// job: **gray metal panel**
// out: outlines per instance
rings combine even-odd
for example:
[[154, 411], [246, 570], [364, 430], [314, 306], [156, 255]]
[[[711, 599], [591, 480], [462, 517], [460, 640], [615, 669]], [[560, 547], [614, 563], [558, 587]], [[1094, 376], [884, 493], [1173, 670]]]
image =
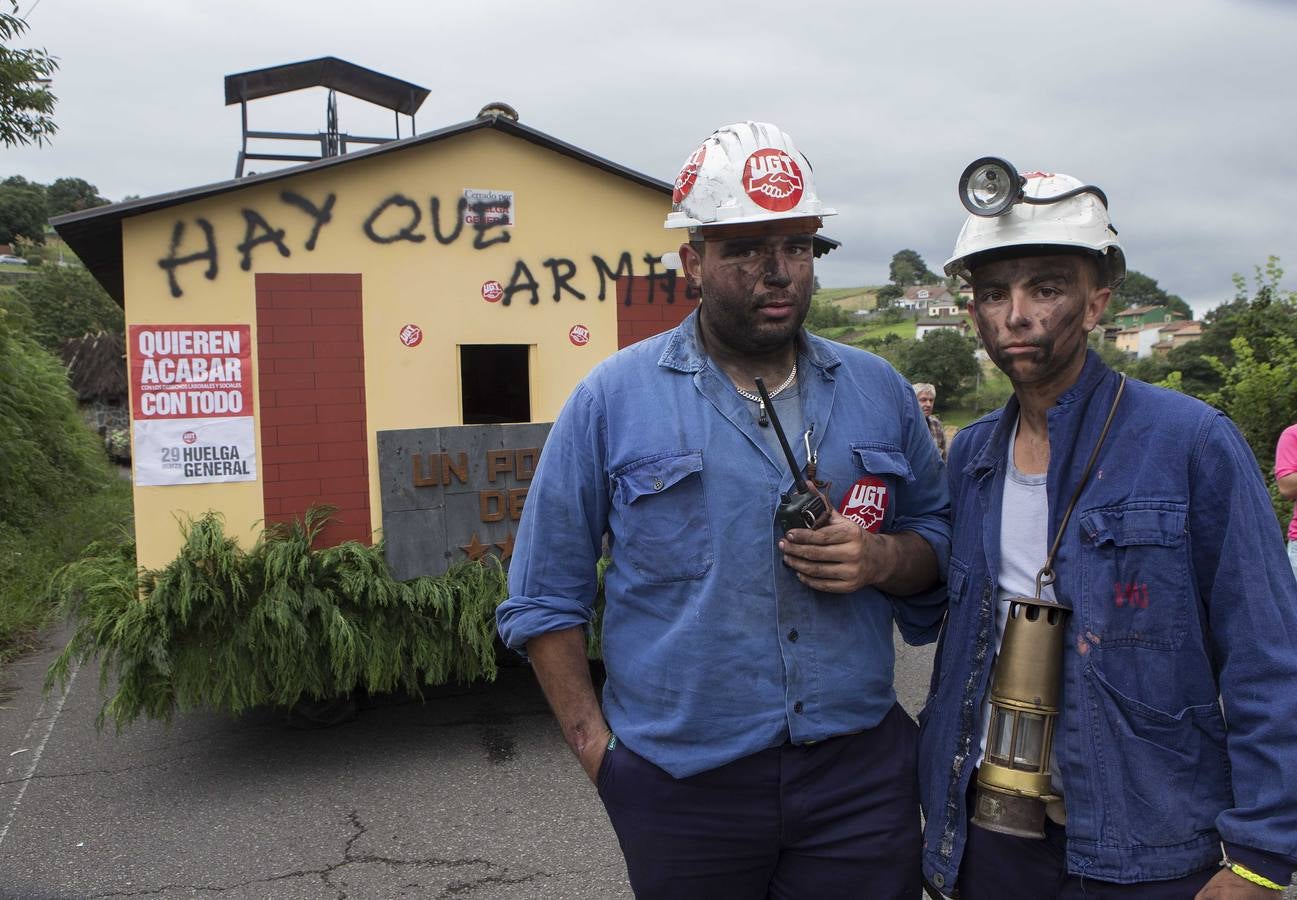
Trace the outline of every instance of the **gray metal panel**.
[[[503, 557], [519, 524], [511, 516], [530, 481], [528, 467], [535, 467], [531, 457], [519, 458], [518, 450], [542, 447], [551, 427], [550, 422], [378, 431], [377, 438], [383, 531], [388, 563], [397, 579], [442, 574], [451, 564], [467, 559], [474, 539], [490, 553]], [[454, 468], [466, 469], [467, 478], [463, 482], [441, 462], [444, 453]], [[427, 483], [419, 486], [414, 482], [417, 470]]]

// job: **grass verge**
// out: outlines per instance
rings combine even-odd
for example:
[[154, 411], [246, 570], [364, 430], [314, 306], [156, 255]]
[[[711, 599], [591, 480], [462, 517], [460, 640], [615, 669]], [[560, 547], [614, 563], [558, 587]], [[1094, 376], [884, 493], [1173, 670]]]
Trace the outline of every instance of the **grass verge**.
[[57, 603], [47, 590], [51, 574], [65, 564], [77, 558], [88, 545], [96, 541], [125, 541], [132, 512], [132, 484], [110, 472], [102, 490], [74, 497], [62, 506], [37, 519], [27, 530], [0, 526], [0, 666], [34, 645], [39, 631], [50, 624], [56, 615]]

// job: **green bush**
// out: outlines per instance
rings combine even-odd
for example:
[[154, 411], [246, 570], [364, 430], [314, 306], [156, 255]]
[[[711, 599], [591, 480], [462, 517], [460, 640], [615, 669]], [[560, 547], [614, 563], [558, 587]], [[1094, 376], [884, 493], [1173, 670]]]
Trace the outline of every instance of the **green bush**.
[[102, 688], [113, 686], [99, 713], [99, 725], [111, 718], [119, 729], [142, 715], [168, 721], [176, 711], [205, 707], [235, 713], [259, 705], [290, 707], [302, 699], [320, 700], [345, 696], [356, 690], [379, 693], [401, 690], [418, 695], [422, 686], [496, 677], [495, 609], [506, 595], [505, 575], [496, 561], [462, 563], [441, 576], [397, 582], [388, 571], [381, 544], [371, 547], [352, 542], [315, 550], [311, 545], [326, 521], [327, 509], [308, 512], [305, 522], [270, 527], [248, 552], [226, 535], [219, 514], [209, 513], [185, 526], [185, 540], [178, 557], [159, 571], [136, 570], [133, 544], [101, 548], [56, 573], [50, 590], [76, 622], [74, 635], [49, 672], [46, 685], [67, 677], [72, 662], [99, 655]]
[[58, 352], [67, 340], [102, 331], [120, 334], [124, 332], [124, 313], [85, 268], [78, 264], [46, 266], [33, 276], [24, 280], [16, 289], [17, 295], [24, 303], [30, 317], [32, 338], [47, 349]]
[[130, 488], [108, 465], [101, 443], [81, 419], [62, 364], [23, 334], [20, 321], [0, 308], [0, 473], [0, 627], [0, 662], [29, 644], [36, 632], [50, 620], [51, 609], [43, 591], [50, 572], [81, 552], [86, 545], [124, 524], [130, 513]]
[[75, 496], [89, 494], [102, 487], [111, 476], [100, 440], [83, 424], [62, 363], [11, 326], [4, 311], [0, 309], [0, 473], [0, 525], [20, 530], [29, 529], [38, 517], [46, 515]]

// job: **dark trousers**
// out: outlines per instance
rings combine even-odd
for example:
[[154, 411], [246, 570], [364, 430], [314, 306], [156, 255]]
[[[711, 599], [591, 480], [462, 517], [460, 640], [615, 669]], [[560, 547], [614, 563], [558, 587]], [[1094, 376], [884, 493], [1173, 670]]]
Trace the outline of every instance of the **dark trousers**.
[[619, 743], [605, 755], [598, 777], [599, 791], [624, 853], [631, 885], [638, 900], [766, 900], [835, 900], [839, 898], [913, 899], [920, 895], [920, 829], [915, 752], [918, 728], [899, 706], [894, 706], [876, 728], [804, 746], [786, 745], [762, 751], [711, 771], [677, 780]]
[[1214, 867], [1176, 879], [1124, 884], [1109, 882], [1067, 874], [1065, 858], [1066, 831], [1064, 827], [1046, 819], [1045, 839], [1028, 839], [992, 832], [971, 823], [975, 792], [970, 790], [968, 836], [958, 879], [960, 900], [1078, 900], [1104, 900], [1122, 898], [1145, 900], [1191, 900], [1219, 869]]

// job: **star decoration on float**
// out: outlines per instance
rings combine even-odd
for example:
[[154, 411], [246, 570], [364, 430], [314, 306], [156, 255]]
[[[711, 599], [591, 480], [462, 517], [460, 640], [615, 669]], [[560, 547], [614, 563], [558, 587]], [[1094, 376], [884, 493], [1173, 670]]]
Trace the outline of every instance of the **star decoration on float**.
[[466, 554], [468, 558], [473, 561], [479, 561], [487, 552], [491, 545], [480, 542], [478, 535], [475, 531], [469, 545], [460, 545], [460, 547]]
[[511, 557], [513, 552], [515, 541], [513, 534], [509, 530], [506, 540], [501, 542], [495, 542], [495, 546], [499, 547], [502, 551], [501, 562], [508, 561]]

